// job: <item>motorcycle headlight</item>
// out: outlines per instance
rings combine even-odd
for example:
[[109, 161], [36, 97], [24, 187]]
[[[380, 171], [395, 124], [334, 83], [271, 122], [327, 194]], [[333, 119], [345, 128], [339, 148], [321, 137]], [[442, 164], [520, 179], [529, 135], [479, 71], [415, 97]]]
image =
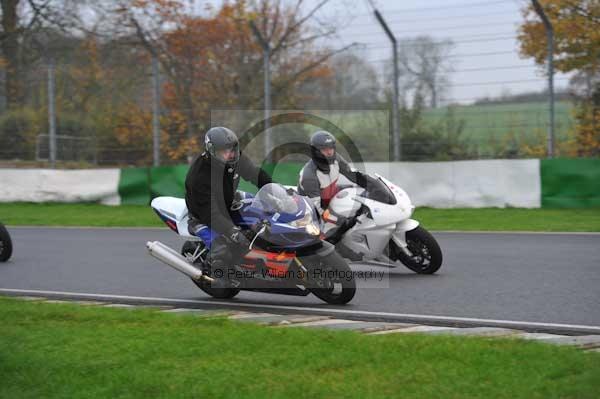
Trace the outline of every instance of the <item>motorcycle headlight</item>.
[[307, 212], [301, 219], [295, 220], [290, 223], [293, 227], [300, 228], [304, 227], [307, 233], [311, 235], [320, 235], [320, 228], [317, 223], [314, 222], [312, 212]]
[[305, 227], [306, 232], [311, 235], [316, 236], [320, 235], [320, 228], [317, 224], [313, 223], [311, 223]]

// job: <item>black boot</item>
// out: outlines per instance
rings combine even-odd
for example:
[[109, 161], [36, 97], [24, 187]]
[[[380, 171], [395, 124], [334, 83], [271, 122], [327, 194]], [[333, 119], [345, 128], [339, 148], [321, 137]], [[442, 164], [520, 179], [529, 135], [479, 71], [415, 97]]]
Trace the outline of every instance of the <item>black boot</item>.
[[336, 250], [340, 256], [341, 255], [344, 258], [348, 259], [352, 261], [361, 261], [362, 259], [362, 255], [354, 251], [350, 248], [345, 245], [345, 244], [341, 242], [336, 245]]
[[213, 280], [211, 283], [211, 287], [217, 289], [221, 289], [232, 288], [233, 285], [229, 277], [231, 272], [230, 268], [221, 260], [217, 259], [213, 259], [210, 261], [211, 271], [211, 276], [210, 276]]

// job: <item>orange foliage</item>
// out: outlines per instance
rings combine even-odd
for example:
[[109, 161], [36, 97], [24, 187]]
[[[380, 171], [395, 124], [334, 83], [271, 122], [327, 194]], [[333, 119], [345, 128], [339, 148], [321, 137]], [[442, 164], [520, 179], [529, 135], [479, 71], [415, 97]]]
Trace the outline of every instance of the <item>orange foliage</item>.
[[[543, 129], [536, 129], [533, 139], [526, 143], [521, 144], [520, 147], [522, 155], [535, 158], [543, 158], [547, 156], [547, 132]], [[574, 132], [569, 132], [568, 137], [560, 140], [555, 137], [555, 157], [578, 157], [578, 144]]]
[[69, 104], [77, 104], [77, 112], [86, 113], [93, 111], [92, 100], [99, 90], [107, 74], [106, 67], [101, 65], [100, 60], [98, 44], [95, 38], [91, 37], [85, 39], [82, 43], [81, 49], [85, 59], [85, 63], [81, 64], [72, 64], [69, 68], [69, 74], [75, 84], [74, 98], [69, 99]]
[[[196, 153], [204, 131], [209, 127], [211, 109], [228, 108], [255, 109], [263, 105], [262, 93], [263, 77], [262, 49], [253, 35], [248, 24], [248, 20], [254, 20], [260, 29], [269, 33], [272, 47], [282, 42], [271, 58], [273, 105], [280, 107], [290, 107], [295, 103], [294, 88], [302, 80], [331, 76], [331, 71], [325, 64], [312, 66], [323, 54], [312, 49], [309, 42], [300, 40], [308, 33], [303, 26], [290, 30], [294, 22], [294, 10], [278, 4], [266, 7], [259, 12], [251, 9], [245, 1], [225, 2], [218, 11], [206, 17], [186, 16], [181, 10], [181, 1], [155, 0], [137, 0], [132, 4], [139, 10], [148, 13], [158, 13], [171, 29], [160, 35], [161, 50], [158, 55], [169, 78], [162, 88], [162, 103], [166, 116], [165, 124], [172, 134], [166, 154], [172, 159], [180, 159], [188, 152]], [[121, 129], [118, 133], [127, 137], [131, 132]]]
[[[144, 110], [132, 103], [131, 106], [124, 109], [115, 116], [117, 123], [115, 126], [115, 135], [118, 145], [124, 148], [131, 148], [137, 151], [142, 151], [152, 146], [152, 113]], [[196, 137], [190, 138], [185, 138], [185, 124], [183, 116], [176, 112], [172, 112], [168, 117], [161, 117], [161, 140], [160, 145], [161, 153], [167, 156], [169, 159], [177, 161], [185, 161], [188, 153], [196, 153], [200, 147]], [[151, 153], [147, 152], [147, 156], [142, 161], [147, 163], [151, 161]]]
[[[553, 26], [555, 39], [554, 51], [556, 56], [555, 67], [562, 72], [567, 72], [575, 70], [597, 70], [600, 65], [600, 2], [587, 0], [540, 0], [540, 3]], [[526, 19], [520, 29], [519, 38], [521, 45], [521, 55], [528, 57], [533, 57], [538, 64], [542, 65], [546, 62], [547, 52], [547, 43], [545, 30], [543, 24], [535, 12], [534, 7], [530, 4], [522, 11]]]
[[[553, 26], [555, 41], [554, 51], [556, 69], [563, 72], [578, 71], [591, 76], [600, 74], [600, 2], [596, 0], [539, 0]], [[568, 142], [568, 155], [591, 156], [598, 156], [600, 152], [600, 104], [592, 98], [584, 98], [576, 112], [577, 124], [573, 133], [576, 138]], [[544, 26], [530, 4], [523, 11], [526, 20], [521, 27], [519, 37], [521, 44], [521, 55], [528, 57], [533, 57], [538, 64], [544, 65], [547, 57], [547, 40]], [[596, 91], [600, 91], [600, 87], [596, 86]]]
[[587, 104], [580, 107], [577, 111], [576, 118], [578, 122], [576, 127], [578, 148], [579, 147], [578, 155], [582, 157], [596, 157], [600, 156], [600, 108]]

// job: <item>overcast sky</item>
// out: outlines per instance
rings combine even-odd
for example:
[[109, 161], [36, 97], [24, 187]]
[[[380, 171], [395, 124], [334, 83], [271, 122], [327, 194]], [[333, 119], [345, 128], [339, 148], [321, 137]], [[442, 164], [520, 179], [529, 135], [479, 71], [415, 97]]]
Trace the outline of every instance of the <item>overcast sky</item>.
[[[425, 2], [421, 0], [372, 0], [384, 17], [399, 40], [412, 38], [419, 35], [429, 35], [438, 40], [451, 39], [455, 44], [452, 54], [455, 72], [451, 75], [452, 89], [446, 97], [447, 101], [466, 103], [484, 96], [497, 96], [508, 91], [514, 94], [534, 90], [539, 91], [547, 87], [547, 81], [540, 68], [535, 66], [532, 59], [521, 59], [518, 52], [517, 29], [523, 18], [520, 11], [529, 0], [432, 0]], [[391, 57], [390, 42], [374, 18], [366, 0], [332, 0], [318, 12], [317, 17], [326, 20], [336, 19], [344, 24], [337, 38], [329, 41], [329, 45], [341, 47], [352, 42], [365, 43], [363, 55], [381, 72], [385, 61]], [[555, 74], [555, 85], [557, 89], [566, 87], [569, 77], [563, 74]], [[222, 2], [218, 0], [195, 2], [199, 10], [206, 2], [218, 7]], [[321, 0], [306, 0], [306, 10]]]

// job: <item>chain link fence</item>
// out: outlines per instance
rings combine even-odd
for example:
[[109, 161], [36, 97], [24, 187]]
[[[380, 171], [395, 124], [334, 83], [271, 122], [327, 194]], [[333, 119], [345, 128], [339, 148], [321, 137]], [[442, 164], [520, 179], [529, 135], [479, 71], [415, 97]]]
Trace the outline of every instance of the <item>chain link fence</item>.
[[[20, 105], [16, 107], [7, 100], [7, 69], [0, 66], [0, 166], [47, 166], [51, 160], [50, 137], [56, 137], [56, 163], [58, 167], [149, 166], [156, 162], [153, 151], [158, 142], [160, 165], [184, 164], [202, 151], [203, 133], [217, 122], [210, 116], [219, 110], [261, 110], [264, 106], [262, 56], [260, 51], [238, 64], [231, 58], [222, 60], [215, 66], [214, 58], [204, 63], [202, 53], [181, 61], [179, 66], [190, 60], [189, 74], [184, 76], [161, 63], [161, 68], [152, 68], [152, 58], [145, 47], [132, 45], [122, 38], [101, 41], [93, 37], [62, 36], [55, 32], [53, 46], [21, 70], [17, 82]], [[401, 161], [437, 161], [471, 159], [518, 158], [540, 158], [546, 156], [549, 117], [544, 78], [540, 77], [537, 96], [524, 102], [522, 98], [474, 98], [464, 101], [443, 98], [441, 92], [438, 100], [400, 108]], [[389, 70], [381, 72], [378, 66], [389, 65], [389, 59], [364, 59], [359, 53], [324, 60], [319, 74], [292, 82], [281, 82], [280, 71], [273, 67], [273, 86], [271, 102], [274, 114], [283, 110], [333, 109], [346, 112], [345, 121], [332, 120], [351, 135], [361, 150], [363, 161], [385, 161], [392, 159], [391, 104]], [[575, 106], [564, 94], [556, 102], [556, 156], [577, 157], [579, 144], [575, 135]], [[456, 74], [493, 73], [496, 80], [452, 82], [452, 73], [445, 85], [457, 88], [483, 85], [496, 90], [525, 82], [505, 75], [534, 65], [490, 65], [482, 68], [466, 67], [455, 69]], [[315, 127], [289, 123], [270, 130], [273, 145], [283, 142], [307, 140]], [[506, 54], [495, 47], [489, 51], [459, 50], [446, 56], [454, 63]], [[385, 112], [388, 116], [385, 122], [360, 116], [364, 110]], [[463, 33], [452, 44], [469, 46], [474, 40]], [[257, 143], [256, 156], [271, 152]], [[514, 34], [509, 38], [478, 39], [479, 33], [471, 35], [478, 40], [514, 40]], [[413, 86], [400, 93], [403, 99], [415, 91]], [[240, 134], [250, 127], [243, 124], [233, 126]], [[203, 69], [216, 68], [218, 75], [205, 75]], [[382, 42], [367, 44], [372, 49], [388, 45]], [[423, 13], [434, 13], [432, 8], [424, 8]], [[287, 154], [278, 154], [280, 160]]]

